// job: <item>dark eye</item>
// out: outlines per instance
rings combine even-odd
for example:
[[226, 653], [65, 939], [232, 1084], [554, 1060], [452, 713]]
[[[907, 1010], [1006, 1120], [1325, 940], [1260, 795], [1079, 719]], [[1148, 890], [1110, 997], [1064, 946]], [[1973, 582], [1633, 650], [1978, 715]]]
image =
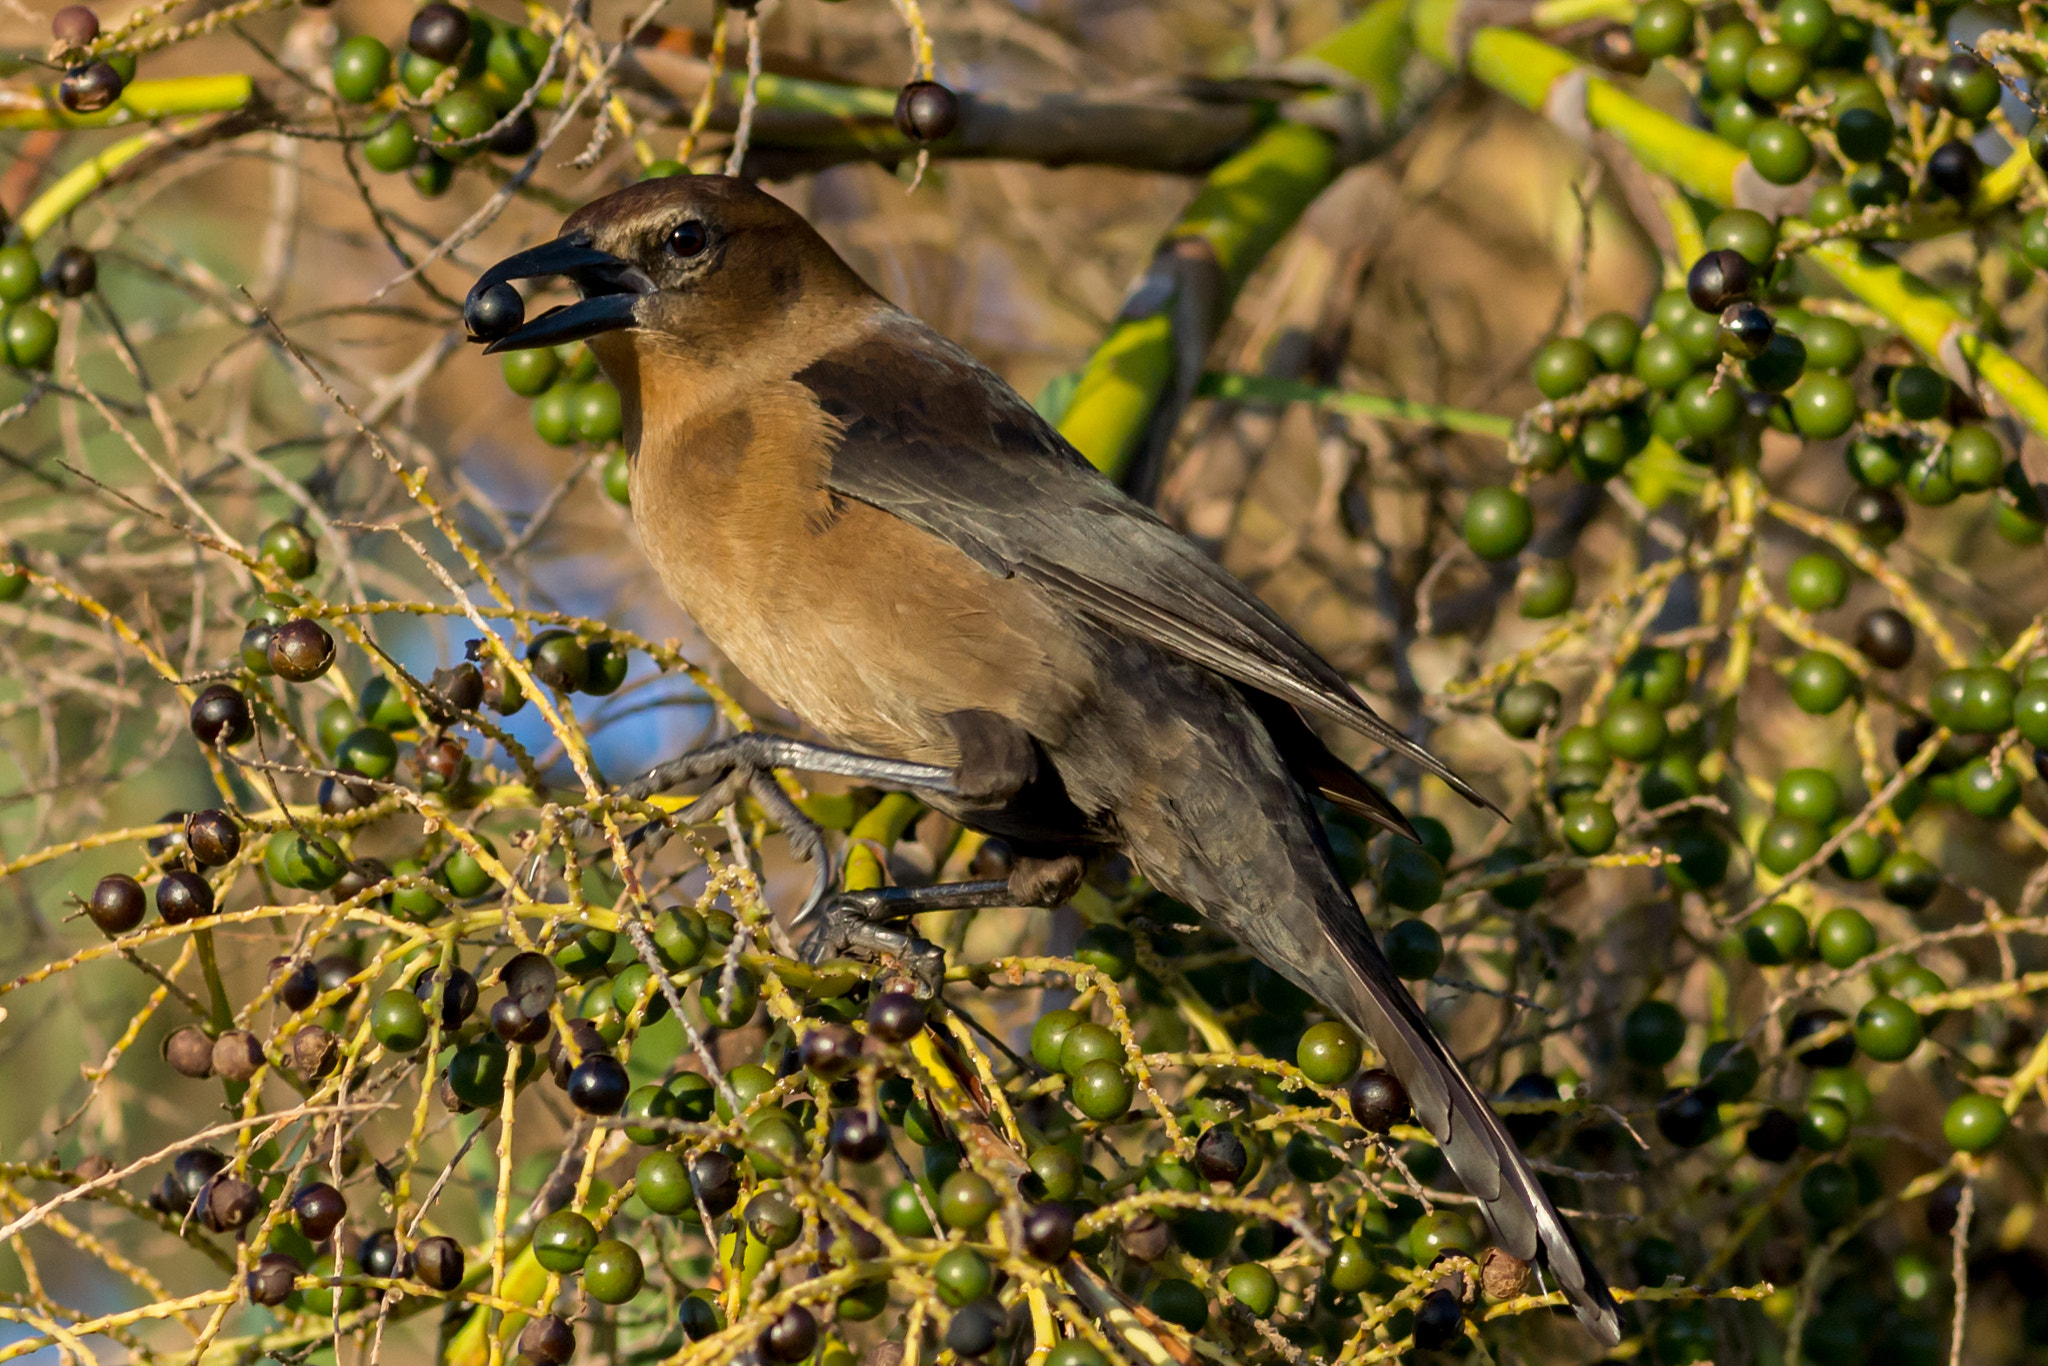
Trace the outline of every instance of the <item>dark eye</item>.
[[678, 224], [669, 235], [666, 245], [668, 252], [679, 258], [689, 258], [702, 253], [708, 242], [708, 234], [703, 222], [692, 219]]

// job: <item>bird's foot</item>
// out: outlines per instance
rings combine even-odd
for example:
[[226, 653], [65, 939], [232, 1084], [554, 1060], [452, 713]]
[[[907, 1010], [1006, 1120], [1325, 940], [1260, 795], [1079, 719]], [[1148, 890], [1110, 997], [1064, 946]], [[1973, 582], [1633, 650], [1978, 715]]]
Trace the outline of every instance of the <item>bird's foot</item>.
[[891, 915], [870, 892], [852, 892], [826, 898], [813, 928], [800, 947], [800, 956], [813, 966], [834, 958], [849, 958], [883, 967], [911, 979], [916, 997], [927, 1000], [936, 996], [945, 978], [945, 951], [920, 935], [907, 924], [888, 923]]
[[907, 923], [910, 917], [929, 911], [1007, 906], [1016, 903], [1008, 879], [961, 882], [918, 888], [882, 888], [840, 893], [825, 900], [820, 919], [801, 947], [802, 958], [813, 965], [838, 956], [897, 967], [917, 984], [916, 995], [927, 999], [936, 995], [944, 979], [944, 951], [921, 936]]
[[[775, 779], [774, 770], [784, 768], [830, 773], [884, 786], [920, 789], [949, 794], [954, 791], [954, 771], [937, 766], [856, 754], [785, 737], [749, 731], [662, 763], [618, 789], [618, 795], [638, 802], [683, 784], [710, 779], [709, 785], [689, 805], [672, 814], [636, 828], [627, 837], [629, 844], [657, 851], [676, 827], [693, 823], [749, 794], [783, 831], [797, 857], [814, 865], [814, 881], [797, 920], [811, 916], [830, 893], [837, 876], [823, 829], [803, 813]], [[583, 816], [570, 829], [579, 838], [596, 832], [595, 823]]]

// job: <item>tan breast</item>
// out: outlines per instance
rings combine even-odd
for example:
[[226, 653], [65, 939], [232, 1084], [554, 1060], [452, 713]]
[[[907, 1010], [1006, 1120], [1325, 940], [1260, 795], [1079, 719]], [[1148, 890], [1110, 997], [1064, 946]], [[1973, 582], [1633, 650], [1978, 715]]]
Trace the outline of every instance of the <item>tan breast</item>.
[[839, 499], [821, 485], [834, 430], [806, 388], [787, 380], [753, 387], [738, 402], [702, 406], [664, 431], [643, 430], [632, 482], [632, 508], [646, 548], [668, 592], [749, 679], [833, 741], [861, 752], [950, 765], [958, 756], [940, 718], [950, 711], [982, 707], [1019, 720], [1043, 739], [1058, 743], [1088, 667], [1071, 632], [1035, 587], [989, 573], [946, 542], [865, 504]]

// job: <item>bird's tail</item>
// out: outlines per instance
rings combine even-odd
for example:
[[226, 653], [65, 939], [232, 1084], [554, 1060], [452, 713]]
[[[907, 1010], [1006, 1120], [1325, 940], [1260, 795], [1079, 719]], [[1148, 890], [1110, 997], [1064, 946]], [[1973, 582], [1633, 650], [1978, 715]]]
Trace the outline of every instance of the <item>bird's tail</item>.
[[1349, 891], [1332, 868], [1313, 895], [1321, 931], [1343, 967], [1349, 990], [1343, 1000], [1329, 1000], [1329, 985], [1320, 993], [1368, 1037], [1407, 1090], [1418, 1119], [1439, 1144], [1460, 1182], [1477, 1200], [1500, 1248], [1526, 1261], [1541, 1261], [1559, 1284], [1580, 1320], [1604, 1345], [1615, 1346], [1621, 1337], [1618, 1309], [1601, 1274], [1541, 1185], [1511, 1136], [1448, 1051], [1382, 953]]

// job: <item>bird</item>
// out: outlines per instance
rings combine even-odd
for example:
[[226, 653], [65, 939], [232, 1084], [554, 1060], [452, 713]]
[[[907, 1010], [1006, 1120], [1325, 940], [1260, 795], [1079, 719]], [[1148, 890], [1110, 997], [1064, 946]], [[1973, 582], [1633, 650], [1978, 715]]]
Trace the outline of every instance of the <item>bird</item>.
[[[1098, 471], [1010, 386], [957, 345], [880, 295], [793, 209], [748, 181], [711, 174], [647, 179], [578, 208], [554, 239], [507, 257], [476, 280], [464, 316], [489, 353], [585, 340], [621, 397], [635, 528], [664, 589], [740, 672], [829, 743], [743, 734], [654, 770], [626, 790], [642, 795], [692, 776], [721, 776], [720, 793], [775, 766], [803, 767], [907, 785], [937, 810], [1009, 844], [1017, 857], [1008, 878], [827, 896], [806, 952], [894, 954], [930, 979], [937, 950], [903, 926], [909, 914], [943, 906], [1051, 906], [1072, 892], [1089, 857], [1120, 851], [1155, 889], [1182, 902], [1369, 1037], [1507, 1253], [1545, 1266], [1586, 1328], [1608, 1346], [1620, 1340], [1619, 1311], [1599, 1271], [1515, 1144], [1385, 959], [1336, 861], [1314, 802], [1318, 797], [1412, 840], [1415, 832], [1393, 801], [1329, 750], [1310, 719], [1357, 731], [1490, 809], [1482, 794], [1369, 707], [1336, 669], [1218, 563]], [[565, 276], [580, 296], [528, 320], [513, 280]]]

